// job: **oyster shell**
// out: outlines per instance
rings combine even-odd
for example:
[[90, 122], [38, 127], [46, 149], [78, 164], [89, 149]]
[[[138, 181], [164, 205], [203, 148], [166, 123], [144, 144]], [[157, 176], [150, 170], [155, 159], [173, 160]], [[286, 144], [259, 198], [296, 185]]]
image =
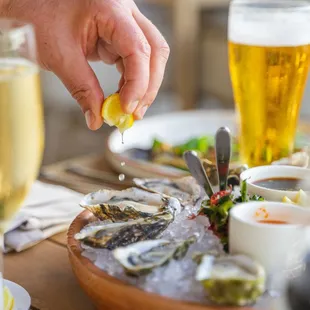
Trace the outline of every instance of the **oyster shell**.
[[168, 263], [172, 259], [179, 260], [185, 256], [191, 244], [197, 241], [195, 235], [184, 241], [174, 242], [162, 239], [142, 241], [125, 247], [121, 247], [114, 250], [113, 254], [115, 258], [123, 267], [126, 273], [129, 275], [137, 276], [149, 273], [155, 268]]
[[85, 244], [97, 248], [105, 248], [111, 250], [121, 246], [125, 246], [143, 240], [153, 239], [159, 236], [168, 226], [173, 220], [173, 215], [168, 212], [145, 219], [142, 218], [125, 222], [117, 223], [99, 223], [86, 225], [80, 232], [75, 235], [75, 239], [82, 241]]
[[201, 188], [196, 181], [192, 176], [187, 176], [189, 177], [185, 177], [178, 179], [173, 180], [167, 179], [140, 179], [136, 178], [132, 180], [135, 184], [135, 185], [145, 190], [156, 193], [162, 194], [168, 196], [177, 198], [182, 204], [188, 204], [195, 205], [198, 200], [204, 195], [204, 193]]
[[265, 291], [265, 272], [262, 266], [248, 257], [241, 255], [230, 255], [218, 257], [215, 257], [211, 255], [204, 255], [201, 260], [196, 272], [196, 280], [200, 281], [203, 285], [208, 294], [209, 299], [213, 302], [221, 305], [242, 306], [254, 303]]
[[84, 208], [90, 211], [100, 220], [110, 220], [114, 222], [119, 221], [126, 221], [134, 219], [145, 218], [151, 217], [157, 214], [160, 214], [164, 212], [169, 212], [173, 215], [176, 213], [180, 212], [181, 208], [180, 202], [175, 198], [171, 197], [166, 197], [157, 193], [153, 193], [137, 188], [131, 188], [121, 191], [105, 189], [86, 195], [80, 204]]

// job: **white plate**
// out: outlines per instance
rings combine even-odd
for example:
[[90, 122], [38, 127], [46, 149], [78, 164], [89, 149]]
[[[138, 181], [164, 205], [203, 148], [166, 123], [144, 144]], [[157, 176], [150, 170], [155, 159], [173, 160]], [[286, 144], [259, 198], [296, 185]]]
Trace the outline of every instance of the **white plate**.
[[29, 310], [29, 309], [31, 305], [31, 300], [30, 296], [26, 290], [24, 288], [17, 284], [11, 281], [7, 280], [4, 279], [4, 285], [6, 285], [8, 287], [12, 294], [14, 298], [14, 306], [13, 310]]
[[[141, 148], [146, 149], [151, 147], [154, 137], [171, 144], [176, 144], [183, 143], [188, 139], [203, 135], [214, 135], [219, 127], [226, 126], [230, 128], [233, 134], [236, 132], [236, 128], [234, 112], [225, 110], [196, 110], [192, 111], [184, 111], [162, 115], [156, 115], [135, 123], [133, 127], [124, 133], [124, 144], [121, 143], [122, 139], [118, 130], [114, 130], [109, 137], [107, 143], [107, 159], [114, 169], [119, 172], [134, 177], [178, 177], [187, 173], [173, 168], [150, 163], [150, 162], [129, 159], [120, 154], [126, 150], [134, 148]], [[121, 167], [121, 161], [125, 161], [126, 165]]]

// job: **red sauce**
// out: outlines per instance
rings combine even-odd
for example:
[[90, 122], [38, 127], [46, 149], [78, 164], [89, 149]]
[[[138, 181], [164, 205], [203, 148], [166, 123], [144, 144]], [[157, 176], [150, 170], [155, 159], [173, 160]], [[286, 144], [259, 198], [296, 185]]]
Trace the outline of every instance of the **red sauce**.
[[280, 220], [272, 220], [267, 219], [263, 220], [259, 220], [258, 223], [269, 224], [289, 224], [289, 222]]

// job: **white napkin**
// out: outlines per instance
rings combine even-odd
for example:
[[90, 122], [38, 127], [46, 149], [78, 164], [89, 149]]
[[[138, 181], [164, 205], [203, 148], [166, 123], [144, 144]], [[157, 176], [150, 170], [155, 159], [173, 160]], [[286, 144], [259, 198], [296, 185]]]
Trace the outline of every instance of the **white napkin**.
[[36, 181], [33, 185], [31, 190], [24, 203], [23, 206], [14, 219], [5, 233], [4, 238], [4, 250], [6, 253], [10, 251], [20, 252], [56, 234], [67, 230], [73, 219], [82, 211], [79, 203], [83, 195], [74, 191], [61, 186], [52, 185]]

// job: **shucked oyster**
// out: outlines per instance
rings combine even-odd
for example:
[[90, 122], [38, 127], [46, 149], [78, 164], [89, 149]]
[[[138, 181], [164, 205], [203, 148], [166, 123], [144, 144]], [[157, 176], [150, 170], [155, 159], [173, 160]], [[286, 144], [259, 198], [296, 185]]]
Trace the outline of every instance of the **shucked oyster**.
[[163, 265], [167, 263], [172, 259], [178, 260], [184, 257], [186, 254], [190, 245], [196, 241], [196, 237], [194, 236], [185, 241], [175, 242], [161, 239], [157, 240], [151, 240], [143, 241], [136, 243], [130, 245], [126, 247], [121, 247], [114, 250], [113, 253], [115, 258], [124, 268], [127, 274], [136, 276], [146, 274], [152, 271], [152, 269]]
[[151, 191], [151, 192], [163, 194], [168, 196], [177, 198], [182, 204], [189, 204], [193, 205], [203, 196], [203, 192], [201, 188], [192, 176], [182, 178], [173, 180], [165, 179], [140, 179], [136, 178], [133, 180], [136, 185], [137, 186], [145, 190]]
[[86, 195], [80, 204], [81, 206], [90, 211], [100, 220], [124, 221], [127, 221], [132, 219], [147, 218], [165, 212], [169, 212], [172, 214], [178, 213], [181, 208], [180, 202], [176, 198], [170, 197], [165, 197], [159, 194], [153, 193], [136, 188], [131, 188], [122, 191], [112, 190], [102, 190]]
[[242, 255], [215, 257], [211, 255], [204, 255], [201, 259], [196, 272], [196, 280], [200, 281], [203, 285], [208, 294], [209, 299], [214, 302], [221, 305], [242, 306], [253, 303], [265, 292], [265, 272], [262, 266], [248, 257]]
[[75, 239], [83, 241], [87, 245], [98, 248], [105, 248], [111, 250], [121, 246], [125, 246], [143, 240], [153, 239], [159, 236], [168, 226], [173, 220], [173, 215], [168, 212], [159, 215], [144, 219], [142, 218], [135, 220], [119, 223], [90, 224], [84, 227], [80, 232], [75, 235]]

